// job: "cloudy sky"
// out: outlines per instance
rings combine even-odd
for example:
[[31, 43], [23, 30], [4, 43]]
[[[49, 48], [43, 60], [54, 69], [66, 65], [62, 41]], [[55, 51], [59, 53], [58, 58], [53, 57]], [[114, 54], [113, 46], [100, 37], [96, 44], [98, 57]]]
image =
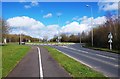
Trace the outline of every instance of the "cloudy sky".
[[[105, 16], [107, 12], [107, 11], [111, 11], [113, 14], [117, 12], [118, 8], [118, 3], [116, 2], [109, 2], [107, 1], [109, 0], [103, 0], [106, 1], [108, 2], [100, 2], [101, 1], [92, 2], [55, 2], [39, 2], [35, 0], [34, 0], [30, 2], [25, 2], [25, 0], [21, 0], [17, 2], [2, 2], [2, 15], [12, 29], [12, 34], [19, 34], [21, 33], [32, 36], [33, 37], [42, 38], [45, 36], [49, 36], [47, 37], [52, 38], [54, 35], [62, 33], [66, 33], [75, 34], [84, 31], [86, 32], [90, 30], [91, 28], [91, 19], [92, 17], [92, 27], [95, 27], [106, 22], [106, 18]], [[91, 16], [91, 7], [93, 11], [93, 15]], [[85, 5], [89, 5], [88, 7]]]

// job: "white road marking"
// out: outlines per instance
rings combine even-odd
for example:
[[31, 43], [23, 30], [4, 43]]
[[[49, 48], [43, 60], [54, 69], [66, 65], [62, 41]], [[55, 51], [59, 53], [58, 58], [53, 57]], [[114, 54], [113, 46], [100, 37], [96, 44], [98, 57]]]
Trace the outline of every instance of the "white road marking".
[[[86, 57], [103, 63], [108, 64], [115, 67], [119, 67], [117, 64], [113, 64], [109, 62], [107, 62], [100, 59], [94, 58], [90, 56], [87, 56], [88, 55], [80, 54], [80, 53], [75, 53], [75, 54], [81, 55]], [[72, 49], [72, 50], [81, 51], [81, 52], [88, 53], [88, 52], [85, 51], [82, 51], [82, 50], [77, 50], [78, 49], [71, 48], [66, 46], [64, 46], [65, 48]], [[74, 52], [73, 53], [74, 53]]]
[[[60, 52], [61, 52], [67, 56], [83, 64], [93, 69], [94, 71], [96, 68], [97, 67], [92, 67], [92, 66], [86, 63], [84, 63], [84, 62], [73, 57], [57, 49], [56, 50]], [[108, 77], [105, 73], [104, 76]], [[97, 71], [99, 71], [98, 69]], [[95, 68], [95, 69], [94, 70], [94, 68]]]
[[100, 56], [102, 57], [111, 59], [116, 60], [115, 58], [110, 57], [98, 54], [95, 55]]
[[80, 60], [78, 60], [78, 59], [71, 56], [57, 49], [57, 51], [61, 52], [67, 56], [83, 64], [91, 68], [93, 68], [93, 67], [87, 64]]
[[[114, 60], [118, 60], [116, 59], [115, 58], [102, 55], [98, 54], [92, 54], [95, 55], [106, 58]], [[89, 53], [86, 51], [78, 50], [70, 47], [64, 46], [62, 46], [73, 50], [74, 50], [86, 53]]]
[[41, 79], [43, 79], [43, 75], [42, 64], [41, 57], [40, 48], [38, 47], [37, 46], [39, 58], [39, 67], [40, 71], [39, 69], [40, 73], [39, 74]]

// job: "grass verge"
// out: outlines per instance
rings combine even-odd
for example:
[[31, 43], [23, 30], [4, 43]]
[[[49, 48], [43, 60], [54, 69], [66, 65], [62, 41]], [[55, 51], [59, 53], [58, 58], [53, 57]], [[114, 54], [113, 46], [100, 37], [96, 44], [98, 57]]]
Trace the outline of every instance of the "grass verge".
[[109, 52], [113, 53], [120, 54], [120, 50], [111, 50], [107, 48], [99, 48], [95, 47], [85, 46], [85, 48], [89, 48], [90, 49], [102, 51]]
[[0, 46], [0, 79], [2, 78], [2, 46]]
[[14, 68], [21, 59], [26, 55], [30, 48], [29, 46], [20, 45], [16, 44], [8, 44], [4, 46], [2, 46], [2, 69], [3, 67], [2, 72], [2, 77], [6, 77], [10, 71]]
[[79, 78], [80, 76], [80, 79], [83, 78], [83, 79], [87, 79], [87, 77], [102, 77], [102, 79], [105, 78], [106, 79], [104, 75], [96, 71], [95, 71], [88, 67], [84, 65], [69, 57], [63, 54], [56, 49], [48, 46], [44, 46], [44, 48], [45, 48], [49, 51], [47, 52], [51, 52], [50, 53], [55, 60], [63, 67], [64, 67], [64, 69], [70, 73], [73, 78]]

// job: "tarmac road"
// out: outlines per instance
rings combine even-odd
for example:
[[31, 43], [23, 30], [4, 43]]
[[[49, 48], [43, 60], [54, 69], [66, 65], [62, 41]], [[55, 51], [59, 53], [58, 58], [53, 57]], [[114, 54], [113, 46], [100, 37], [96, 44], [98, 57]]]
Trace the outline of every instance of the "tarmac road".
[[63, 53], [68, 55], [83, 63], [88, 66], [94, 69], [95, 70], [96, 70], [102, 73], [106, 76], [111, 77], [116, 77], [120, 76], [119, 69], [120, 71], [120, 65], [119, 67], [120, 62], [119, 58], [120, 56], [118, 54], [114, 54], [109, 52], [98, 51], [85, 48], [82, 48], [79, 44], [79, 47], [77, 43], [76, 45], [62, 46], [51, 46], [57, 49]]

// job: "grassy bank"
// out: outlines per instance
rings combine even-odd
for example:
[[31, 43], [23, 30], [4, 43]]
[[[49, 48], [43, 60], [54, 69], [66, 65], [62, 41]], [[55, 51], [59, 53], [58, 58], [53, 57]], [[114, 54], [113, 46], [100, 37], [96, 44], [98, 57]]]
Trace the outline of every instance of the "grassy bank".
[[2, 78], [2, 46], [0, 46], [0, 79]]
[[97, 50], [109, 52], [113, 53], [120, 54], [120, 50], [113, 50], [115, 49], [111, 50], [107, 48], [101, 48], [88, 46], [84, 46], [85, 48], [89, 48], [95, 50]]
[[64, 69], [70, 73], [72, 77], [76, 78], [79, 77], [83, 78], [88, 77], [103, 77], [105, 76], [100, 73], [96, 71], [95, 71], [88, 67], [78, 62], [71, 58], [70, 58], [67, 56], [58, 51], [54, 48], [46, 46], [44, 46], [50, 53], [55, 60], [63, 67], [64, 67]]
[[2, 46], [2, 66], [3, 70], [2, 71], [2, 75], [3, 77], [7, 76], [9, 72], [13, 69], [22, 58], [26, 55], [30, 48], [29, 46], [20, 45], [16, 44], [8, 44], [4, 46]]

